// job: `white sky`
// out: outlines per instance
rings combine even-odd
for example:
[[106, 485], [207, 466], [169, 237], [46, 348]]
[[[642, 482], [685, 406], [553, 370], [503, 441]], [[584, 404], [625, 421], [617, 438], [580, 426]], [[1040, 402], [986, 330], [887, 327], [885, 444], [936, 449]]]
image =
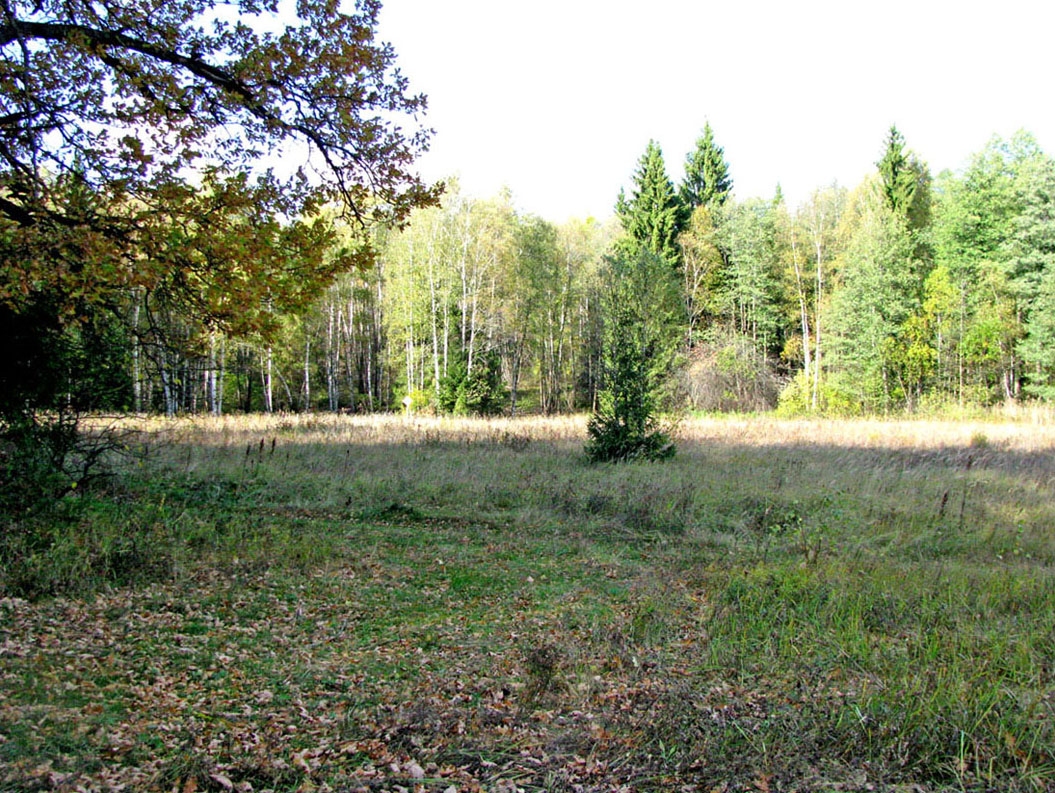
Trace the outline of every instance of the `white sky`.
[[913, 149], [937, 172], [959, 167], [995, 133], [1006, 137], [1022, 127], [1033, 133], [1043, 149], [1055, 154], [1055, 4], [1050, 0], [911, 0], [720, 0], [711, 3], [688, 0], [387, 0], [381, 14], [380, 38], [393, 44], [412, 91], [429, 95], [428, 125], [436, 130], [431, 150], [418, 165], [430, 181], [457, 172], [466, 191], [484, 197], [507, 185], [520, 208], [559, 222], [571, 216], [607, 218], [651, 137], [661, 143], [670, 176], [680, 182], [684, 158], [708, 119], [725, 151], [738, 197], [771, 196], [778, 181], [793, 205], [833, 179], [852, 187], [874, 166], [890, 123], [896, 123]]

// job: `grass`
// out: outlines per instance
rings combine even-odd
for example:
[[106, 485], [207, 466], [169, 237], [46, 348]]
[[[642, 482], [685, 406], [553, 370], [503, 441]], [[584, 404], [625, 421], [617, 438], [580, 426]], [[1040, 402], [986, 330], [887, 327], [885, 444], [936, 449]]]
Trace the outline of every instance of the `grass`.
[[128, 787], [145, 790], [398, 790], [807, 790], [1040, 791], [1055, 787], [1055, 425], [1038, 415], [990, 422], [777, 420], [769, 417], [693, 418], [679, 427], [679, 454], [671, 463], [589, 466], [582, 461], [583, 417], [475, 421], [433, 418], [288, 416], [138, 422], [147, 446], [143, 464], [99, 491], [57, 506], [47, 518], [10, 522], [0, 608], [0, 790]]

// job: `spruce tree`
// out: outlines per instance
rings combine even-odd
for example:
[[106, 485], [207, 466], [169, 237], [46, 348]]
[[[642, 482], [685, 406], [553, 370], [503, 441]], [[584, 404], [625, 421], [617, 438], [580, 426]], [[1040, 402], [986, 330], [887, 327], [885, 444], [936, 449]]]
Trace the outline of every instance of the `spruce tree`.
[[728, 165], [725, 160], [723, 148], [715, 144], [712, 129], [708, 121], [705, 126], [701, 137], [697, 139], [695, 150], [686, 156], [685, 169], [685, 177], [679, 191], [679, 196], [687, 216], [696, 207], [702, 205], [723, 204], [730, 195], [733, 182], [729, 175]]
[[877, 163], [882, 181], [882, 189], [888, 206], [895, 214], [906, 218], [913, 204], [917, 188], [918, 174], [905, 150], [905, 139], [893, 124], [887, 138], [883, 157]]
[[673, 184], [667, 175], [661, 149], [655, 141], [650, 141], [633, 177], [634, 189], [628, 200], [621, 189], [615, 209], [626, 233], [644, 248], [673, 264], [678, 261], [679, 204]]
[[501, 359], [496, 349], [479, 355], [471, 373], [468, 369], [468, 357], [465, 349], [457, 348], [452, 352], [447, 374], [441, 379], [436, 399], [437, 406], [441, 411], [458, 415], [494, 415], [502, 411], [506, 396], [501, 377]]
[[603, 383], [598, 406], [588, 425], [589, 439], [585, 448], [586, 457], [593, 462], [612, 462], [667, 459], [675, 453], [670, 437], [660, 429], [656, 416], [659, 387], [671, 367], [679, 335], [677, 321], [680, 308], [678, 290], [673, 271], [663, 258], [637, 244], [619, 246], [607, 264], [604, 305], [604, 328], [602, 357]]

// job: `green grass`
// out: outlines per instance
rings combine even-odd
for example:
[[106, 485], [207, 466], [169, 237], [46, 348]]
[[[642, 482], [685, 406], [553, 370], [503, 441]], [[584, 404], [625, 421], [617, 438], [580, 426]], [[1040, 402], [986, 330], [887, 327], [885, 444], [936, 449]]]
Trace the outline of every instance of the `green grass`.
[[587, 466], [573, 437], [531, 436], [530, 421], [511, 431], [466, 427], [394, 438], [333, 434], [275, 419], [276, 453], [258, 454], [259, 428], [218, 441], [204, 429], [156, 447], [147, 464], [102, 491], [56, 507], [45, 521], [11, 521], [6, 541], [0, 605], [0, 790], [101, 787], [115, 780], [141, 790], [223, 790], [229, 784], [290, 791], [310, 787], [457, 790], [684, 790], [1046, 790], [1055, 785], [1055, 462], [1005, 442], [929, 447], [747, 439], [734, 421], [719, 441], [683, 440], [678, 458], [663, 465]]

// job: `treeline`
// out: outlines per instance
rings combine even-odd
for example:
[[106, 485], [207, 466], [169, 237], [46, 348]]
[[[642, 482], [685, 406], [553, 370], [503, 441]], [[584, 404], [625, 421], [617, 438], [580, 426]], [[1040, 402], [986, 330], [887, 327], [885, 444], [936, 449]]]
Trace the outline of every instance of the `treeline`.
[[797, 207], [789, 207], [778, 187], [772, 198], [737, 199], [724, 154], [708, 125], [687, 158], [682, 184], [671, 181], [659, 147], [650, 142], [610, 222], [571, 221], [560, 226], [516, 211], [508, 193], [482, 201], [465, 195], [451, 182], [440, 205], [415, 210], [406, 229], [376, 231], [374, 266], [343, 275], [305, 313], [276, 316], [271, 334], [230, 340], [169, 307], [166, 314], [151, 309], [151, 294], [130, 295], [120, 356], [126, 382], [106, 398], [117, 407], [166, 412], [393, 409], [406, 401], [416, 409], [480, 413], [592, 409], [598, 395], [607, 285], [602, 275], [606, 259], [629, 241], [666, 261], [680, 300], [680, 339], [663, 394], [669, 405], [711, 410], [780, 408], [792, 412], [883, 412], [952, 402], [984, 405], [1030, 397], [1055, 399], [1055, 163], [1027, 133], [991, 141], [959, 171], [933, 175], [893, 127], [877, 152], [876, 171], [852, 190], [836, 185], [818, 189]]
[[[461, 194], [456, 183], [449, 183], [441, 205], [417, 210], [405, 230], [377, 229], [371, 244], [378, 251], [371, 266], [340, 275], [322, 297], [303, 312], [276, 314], [268, 333], [229, 338], [145, 291], [131, 296], [114, 349], [126, 373], [124, 387], [92, 392], [114, 407], [159, 412], [295, 411], [318, 410], [369, 411], [399, 407], [407, 396], [415, 408], [477, 413], [524, 410], [565, 411], [590, 406], [597, 392], [600, 325], [598, 268], [619, 227], [614, 222], [574, 221], [559, 227], [515, 211], [509, 194], [482, 201]], [[339, 228], [338, 247], [357, 244], [356, 232]]]

